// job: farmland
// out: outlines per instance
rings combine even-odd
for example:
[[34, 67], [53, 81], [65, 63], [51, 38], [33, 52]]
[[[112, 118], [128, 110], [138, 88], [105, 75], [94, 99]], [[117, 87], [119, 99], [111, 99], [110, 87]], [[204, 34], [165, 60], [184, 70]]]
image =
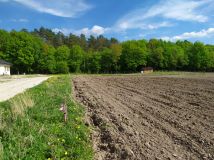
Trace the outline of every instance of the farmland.
[[74, 89], [74, 93], [77, 100], [86, 106], [86, 120], [88, 124], [93, 126], [94, 130], [92, 134], [93, 146], [96, 153], [95, 159], [173, 159], [214, 159], [214, 78], [213, 74], [207, 75], [202, 75], [198, 74], [193, 76], [183, 75], [170, 75], [166, 76], [162, 75], [144, 76], [139, 75], [125, 76], [77, 76], [73, 79]]

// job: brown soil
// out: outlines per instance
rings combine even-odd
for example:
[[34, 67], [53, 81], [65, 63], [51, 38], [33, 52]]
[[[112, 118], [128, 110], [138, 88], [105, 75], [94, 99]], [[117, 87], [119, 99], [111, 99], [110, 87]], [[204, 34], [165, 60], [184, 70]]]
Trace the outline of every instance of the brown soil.
[[214, 159], [214, 78], [190, 78], [168, 77], [127, 76], [79, 76], [73, 79], [75, 90], [75, 95], [78, 100], [86, 106], [87, 116], [89, 120], [89, 124], [94, 126], [94, 130], [92, 138], [94, 143], [94, 147], [96, 154], [96, 159], [105, 160], [122, 160], [126, 159], [135, 160], [154, 159], [158, 160], [167, 159], [179, 160], [194, 159], [207, 159], [209, 160]]

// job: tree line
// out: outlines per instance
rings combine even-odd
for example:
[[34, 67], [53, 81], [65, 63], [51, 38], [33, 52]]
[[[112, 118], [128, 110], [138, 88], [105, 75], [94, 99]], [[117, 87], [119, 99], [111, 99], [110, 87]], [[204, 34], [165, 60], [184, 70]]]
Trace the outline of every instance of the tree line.
[[56, 33], [49, 29], [41, 27], [40, 29], [36, 29], [30, 33], [25, 29], [18, 31], [13, 30], [9, 32], [4, 30], [0, 30], [0, 58], [13, 63], [12, 70], [13, 73], [46, 73], [51, 74], [75, 72], [90, 73], [128, 73], [140, 71], [142, 67], [150, 66], [157, 70], [172, 70], [195, 71], [214, 71], [214, 45], [206, 45], [200, 42], [193, 43], [188, 41], [167, 42], [162, 40], [154, 39], [148, 40], [132, 40], [121, 42], [114, 38], [109, 39], [101, 35], [96, 37], [91, 35], [88, 39], [83, 33], [79, 36], [72, 34], [67, 36], [60, 32]]

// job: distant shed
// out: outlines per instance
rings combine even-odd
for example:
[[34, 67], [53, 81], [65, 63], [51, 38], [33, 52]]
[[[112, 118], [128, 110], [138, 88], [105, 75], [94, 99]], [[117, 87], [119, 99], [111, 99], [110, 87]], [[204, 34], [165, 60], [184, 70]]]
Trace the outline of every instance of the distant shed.
[[151, 67], [144, 67], [141, 69], [141, 73], [152, 73], [153, 72], [153, 68]]

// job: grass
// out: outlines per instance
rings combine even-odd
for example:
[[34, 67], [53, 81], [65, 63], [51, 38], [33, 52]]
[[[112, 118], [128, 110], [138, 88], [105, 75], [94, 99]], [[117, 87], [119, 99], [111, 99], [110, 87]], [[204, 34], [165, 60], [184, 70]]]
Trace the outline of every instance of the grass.
[[[8, 101], [0, 103], [0, 159], [7, 160], [36, 160], [40, 159], [43, 160], [47, 159], [52, 160], [88, 160], [93, 159], [93, 153], [89, 137], [89, 129], [84, 124], [84, 112], [83, 108], [74, 102], [71, 95], [72, 90], [71, 81], [71, 77], [67, 76], [55, 76], [38, 86], [29, 90], [22, 94], [20, 94]], [[68, 119], [67, 123], [64, 123], [63, 118], [63, 113], [59, 112], [60, 104], [65, 101], [68, 107]]]
[[169, 76], [184, 77], [214, 77], [214, 73], [212, 72], [193, 72], [177, 71], [155, 71], [155, 72], [147, 74], [144, 75], [159, 76]]
[[116, 74], [81, 74], [79, 75], [92, 76], [168, 76], [185, 77], [214, 77], [214, 73], [212, 72], [193, 72], [177, 71], [155, 71], [151, 73], [145, 73], [143, 74], [139, 72], [137, 73], [130, 73], [124, 74], [120, 73]]

